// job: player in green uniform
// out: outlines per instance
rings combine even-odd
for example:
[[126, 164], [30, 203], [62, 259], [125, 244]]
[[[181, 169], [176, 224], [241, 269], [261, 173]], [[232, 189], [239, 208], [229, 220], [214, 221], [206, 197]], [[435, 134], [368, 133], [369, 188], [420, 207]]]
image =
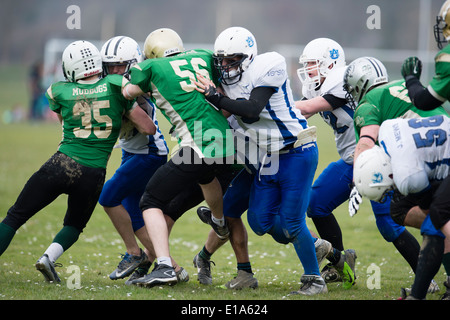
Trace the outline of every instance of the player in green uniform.
[[[446, 0], [441, 7], [440, 11], [436, 18], [436, 23], [434, 27], [434, 34], [437, 45], [440, 50], [435, 57], [435, 75], [426, 88], [421, 84], [420, 79], [422, 68], [422, 63], [418, 57], [410, 57], [406, 58], [401, 67], [401, 73], [405, 80], [409, 95], [412, 101], [417, 108], [424, 110], [431, 110], [442, 105], [445, 102], [450, 99], [450, 46], [447, 44], [450, 39], [450, 1]], [[450, 299], [450, 208], [436, 210], [437, 208], [430, 207], [430, 217], [436, 228], [443, 232], [446, 237], [446, 247], [442, 261], [448, 278], [444, 284], [447, 290], [443, 297], [446, 300]], [[448, 191], [450, 187], [442, 187], [438, 190], [446, 190], [446, 195], [439, 194], [436, 196], [444, 199], [448, 198]]]
[[193, 81], [198, 73], [209, 79], [217, 79], [214, 73], [212, 51], [201, 49], [185, 51], [180, 37], [174, 30], [163, 28], [150, 33], [144, 44], [144, 52], [147, 59], [130, 69], [131, 83], [124, 87], [123, 93], [126, 98], [132, 99], [144, 93], [151, 93], [152, 101], [173, 126], [180, 147], [177, 153], [165, 164], [159, 168], [150, 180], [141, 201], [141, 207], [148, 232], [154, 247], [157, 258], [157, 267], [146, 277], [134, 281], [135, 284], [151, 287], [158, 284], [176, 284], [176, 278], [170, 258], [168, 237], [169, 233], [163, 213], [165, 208], [176, 195], [193, 182], [197, 183], [201, 186], [205, 199], [212, 212], [212, 226], [220, 238], [227, 238], [229, 232], [223, 216], [223, 193], [215, 172], [218, 166], [233, 162], [234, 149], [232, 133], [226, 119], [221, 112], [207, 102], [202, 94], [196, 91]]
[[[417, 108], [412, 104], [403, 80], [388, 82], [388, 74], [383, 64], [375, 58], [363, 57], [355, 60], [348, 66], [344, 78], [344, 88], [348, 94], [348, 99], [354, 101], [357, 105], [354, 116], [355, 131], [358, 143], [355, 149], [354, 161], [364, 151], [372, 148], [377, 142], [379, 129], [383, 121], [399, 117], [408, 118], [426, 117], [439, 114], [448, 115], [444, 108], [440, 107], [430, 111], [424, 111]], [[417, 267], [420, 245], [415, 238], [404, 226], [420, 227], [426, 216], [415, 198], [403, 198], [392, 201], [389, 197], [387, 201], [391, 201], [390, 210], [383, 218], [376, 221], [380, 229], [385, 229], [384, 234], [388, 236], [395, 246], [415, 272]], [[362, 199], [357, 189], [353, 186], [349, 201], [349, 212], [351, 216], [356, 214]], [[430, 292], [438, 287], [433, 281]]]
[[86, 41], [75, 41], [66, 48], [62, 57], [64, 74], [68, 81], [63, 81], [52, 84], [46, 94], [51, 109], [56, 113], [62, 124], [63, 137], [56, 153], [28, 180], [19, 196], [0, 225], [0, 255], [6, 250], [18, 229], [36, 213], [55, 200], [62, 193], [68, 194], [68, 207], [65, 215], [63, 227], [37, 263], [36, 268], [41, 271], [47, 281], [59, 282], [60, 278], [54, 268], [55, 261], [69, 248], [75, 243], [89, 220], [98, 200], [105, 179], [106, 167], [110, 154], [119, 134], [123, 114], [127, 116], [142, 133], [154, 134], [156, 128], [153, 122], [135, 102], [126, 100], [121, 93], [122, 76], [111, 76], [100, 78], [102, 70], [102, 59], [97, 47]]

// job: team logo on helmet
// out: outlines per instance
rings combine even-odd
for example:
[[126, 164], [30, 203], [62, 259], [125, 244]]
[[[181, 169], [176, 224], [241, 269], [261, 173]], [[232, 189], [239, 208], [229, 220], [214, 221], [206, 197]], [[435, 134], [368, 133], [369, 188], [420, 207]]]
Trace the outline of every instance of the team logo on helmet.
[[249, 47], [253, 47], [255, 43], [255, 42], [253, 38], [249, 36], [246, 40], [247, 43]]
[[331, 50], [330, 51], [330, 58], [334, 60], [339, 58], [340, 54], [339, 56], [339, 50], [337, 49], [333, 49]]
[[381, 172], [377, 172], [373, 174], [373, 177], [372, 182], [376, 184], [377, 183], [381, 183], [383, 180], [383, 176]]

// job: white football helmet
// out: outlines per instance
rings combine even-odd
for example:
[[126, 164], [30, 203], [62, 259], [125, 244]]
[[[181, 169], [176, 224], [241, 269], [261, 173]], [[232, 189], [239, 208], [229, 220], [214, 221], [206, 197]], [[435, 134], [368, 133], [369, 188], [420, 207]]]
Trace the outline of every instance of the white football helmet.
[[143, 55], [140, 48], [138, 43], [133, 39], [129, 37], [123, 36], [117, 36], [112, 38], [105, 42], [101, 49], [101, 51], [105, 75], [109, 73], [108, 68], [111, 66], [122, 65], [126, 66], [124, 74], [128, 74], [131, 67], [135, 64], [143, 61]]
[[[220, 81], [228, 85], [238, 82], [241, 78], [244, 71], [248, 69], [249, 66], [257, 54], [257, 44], [255, 38], [251, 32], [244, 28], [240, 27], [230, 27], [221, 32], [216, 39], [214, 46], [214, 64], [220, 75]], [[224, 59], [233, 59], [238, 58], [234, 63], [224, 64]]]
[[64, 76], [68, 81], [73, 82], [88, 77], [102, 73], [102, 59], [99, 51], [92, 43], [82, 40], [81, 40], [70, 43], [65, 49], [62, 55], [62, 67]]
[[353, 177], [355, 185], [360, 194], [371, 200], [378, 202], [383, 202], [386, 200], [386, 196], [389, 191], [393, 190], [394, 185], [392, 168], [390, 158], [380, 146], [376, 145], [374, 147], [361, 153], [355, 161], [353, 171], [354, 169]]
[[[322, 83], [324, 78], [326, 78], [331, 69], [337, 67], [342, 67], [346, 65], [344, 49], [335, 41], [327, 38], [318, 38], [309, 42], [305, 47], [302, 54], [299, 58], [299, 62], [301, 66], [297, 71], [297, 74], [302, 84], [308, 88], [308, 90], [313, 90], [319, 87]], [[316, 70], [317, 75], [311, 77], [310, 73]]]
[[180, 37], [174, 30], [166, 28], [162, 28], [154, 31], [149, 34], [146, 39], [144, 45], [144, 54], [147, 59], [165, 57], [179, 53], [184, 52], [184, 48], [182, 39]]
[[446, 0], [441, 7], [439, 14], [436, 17], [436, 23], [434, 27], [434, 34], [437, 45], [440, 50], [443, 46], [447, 44], [448, 40], [450, 40], [450, 16], [449, 12], [450, 8], [450, 0]]
[[362, 57], [356, 59], [348, 65], [344, 75], [344, 82], [343, 86], [345, 91], [347, 91], [346, 99], [354, 108], [356, 107], [355, 103], [358, 104], [367, 92], [374, 87], [380, 84], [387, 83], [388, 81], [388, 74], [386, 68], [379, 60], [372, 57]]

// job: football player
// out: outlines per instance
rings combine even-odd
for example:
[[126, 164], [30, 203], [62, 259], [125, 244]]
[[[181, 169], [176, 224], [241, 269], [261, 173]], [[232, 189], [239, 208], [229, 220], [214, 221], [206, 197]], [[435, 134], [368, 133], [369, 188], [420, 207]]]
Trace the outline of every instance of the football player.
[[47, 206], [61, 194], [68, 194], [68, 206], [64, 219], [64, 226], [55, 237], [53, 241], [36, 263], [36, 267], [44, 276], [47, 281], [60, 282], [60, 278], [54, 268], [55, 261], [75, 243], [88, 222], [97, 203], [105, 178], [107, 163], [113, 147], [119, 135], [123, 114], [129, 119], [142, 134], [154, 134], [156, 130], [155, 125], [145, 112], [135, 102], [124, 99], [122, 95], [122, 77], [113, 75], [102, 78], [102, 59], [99, 50], [88, 41], [75, 41], [67, 46], [62, 55], [62, 66], [64, 75], [67, 80], [51, 84], [46, 93], [50, 107], [57, 115], [62, 125], [63, 136], [56, 153], [28, 180], [15, 203], [8, 211], [7, 215], [0, 225], [0, 255], [5, 251], [18, 229], [36, 213]]
[[[363, 57], [355, 60], [347, 67], [344, 77], [344, 88], [348, 93], [347, 100], [357, 105], [354, 116], [354, 121], [357, 143], [355, 150], [355, 162], [362, 152], [371, 148], [378, 143], [378, 134], [380, 126], [385, 120], [392, 119], [399, 117], [406, 118], [414, 118], [438, 115], [448, 115], [444, 108], [440, 107], [430, 111], [424, 111], [415, 107], [408, 96], [404, 80], [398, 80], [389, 82], [386, 68], [379, 60], [372, 57]], [[397, 240], [400, 244], [396, 247], [409, 264], [414, 272], [416, 272], [417, 261], [420, 248], [418, 241], [403, 226], [411, 226], [419, 228], [426, 216], [413, 199], [391, 199], [390, 214], [380, 215], [377, 220], [378, 229], [389, 228], [390, 232], [390, 239], [395, 244]], [[349, 212], [351, 216], [355, 215], [362, 200], [357, 188], [353, 186], [349, 201]]]
[[148, 59], [130, 69], [131, 82], [124, 87], [123, 94], [127, 99], [132, 99], [150, 91], [152, 101], [174, 127], [174, 133], [178, 139], [180, 148], [169, 161], [158, 169], [148, 183], [140, 204], [146, 227], [154, 247], [158, 266], [148, 275], [132, 282], [139, 285], [152, 287], [157, 284], [174, 284], [177, 280], [170, 257], [168, 236], [169, 232], [164, 216], [164, 209], [189, 183], [198, 183], [201, 187], [206, 201], [211, 208], [213, 224], [218, 235], [223, 238], [227, 238], [229, 233], [223, 214], [223, 194], [221, 186], [214, 171], [233, 161], [234, 151], [233, 138], [226, 119], [221, 112], [207, 103], [202, 95], [195, 91], [194, 79], [197, 72], [214, 80], [212, 51], [200, 49], [185, 51], [180, 36], [172, 29], [162, 28], [150, 33], [144, 44], [144, 54]]
[[258, 54], [256, 40], [252, 33], [241, 27], [233, 27], [223, 30], [216, 39], [214, 46], [215, 67], [220, 71], [220, 80], [225, 96], [216, 91], [216, 84], [198, 74], [197, 90], [205, 94], [206, 99], [213, 105], [234, 115], [240, 127], [255, 138], [258, 147], [266, 153], [261, 166], [254, 177], [250, 192], [249, 208], [247, 214], [249, 224], [254, 232], [259, 235], [269, 233], [278, 243], [292, 243], [300, 260], [304, 267], [305, 274], [301, 277], [302, 286], [296, 293], [311, 295], [327, 292], [327, 287], [320, 274], [312, 237], [306, 225], [305, 216], [310, 190], [318, 160], [318, 152], [313, 129], [308, 127], [306, 120], [295, 108], [287, 72], [285, 59], [276, 52]]
[[[314, 223], [321, 238], [328, 240], [334, 248], [333, 253], [327, 256], [331, 263], [322, 270], [322, 276], [328, 283], [341, 279], [333, 266], [343, 259], [351, 266], [349, 272], [355, 280], [354, 269], [356, 255], [353, 249], [344, 250], [341, 229], [333, 213], [334, 209], [348, 199], [350, 191], [348, 187], [352, 180], [353, 155], [356, 142], [353, 125], [353, 116], [354, 110], [348, 106], [342, 84], [346, 65], [344, 49], [335, 41], [327, 38], [318, 38], [308, 42], [299, 58], [300, 68], [296, 71], [302, 84], [303, 99], [295, 102], [295, 107], [299, 109], [307, 119], [318, 112], [326, 123], [331, 126], [334, 132], [337, 149], [341, 159], [328, 165], [316, 180], [312, 188], [310, 201], [307, 213]], [[380, 206], [374, 205], [374, 212], [380, 211]], [[346, 284], [347, 289], [355, 281]]]
[[[418, 57], [409, 57], [402, 63], [401, 72], [406, 81], [406, 85], [408, 89], [408, 93], [412, 101], [417, 108], [425, 110], [429, 110], [440, 106], [450, 98], [449, 82], [450, 52], [450, 48], [447, 44], [450, 37], [450, 1], [445, 1], [442, 6], [436, 18], [436, 23], [434, 27], [434, 34], [437, 45], [440, 50], [435, 57], [435, 70], [436, 74], [426, 88], [421, 84], [420, 79], [422, 68], [422, 63]], [[446, 242], [446, 252], [443, 259], [447, 274], [450, 275], [450, 238], [448, 236], [450, 233], [450, 213], [447, 211], [447, 222], [444, 222], [443, 226], [437, 226], [447, 235]], [[450, 298], [450, 276], [448, 276], [446, 283], [447, 291], [446, 296]]]
[[399, 193], [406, 197], [414, 197], [420, 204], [421, 208], [430, 212], [426, 217], [421, 226], [423, 240], [416, 271], [416, 275], [409, 299], [425, 299], [430, 283], [440, 267], [444, 250], [444, 234], [437, 230], [434, 225], [441, 226], [446, 220], [446, 213], [450, 205], [448, 191], [450, 179], [447, 161], [450, 157], [450, 145], [448, 139], [450, 128], [450, 119], [442, 115], [427, 118], [386, 120], [382, 124], [379, 131], [379, 143], [381, 147], [375, 146], [371, 149], [362, 152], [356, 161], [354, 170], [355, 184], [362, 195], [376, 201], [381, 201], [393, 187]]
[[[152, 135], [141, 134], [132, 124], [125, 119], [119, 141], [119, 145], [122, 149], [122, 162], [110, 180], [106, 182], [100, 195], [99, 202], [104, 208], [124, 242], [126, 247], [126, 252], [118, 266], [110, 275], [111, 280], [121, 279], [129, 276], [137, 268], [136, 272], [127, 280], [127, 284], [133, 280], [147, 274], [149, 268], [155, 257], [153, 247], [147, 233], [139, 204], [140, 199], [150, 178], [157, 169], [167, 161], [168, 148], [163, 136], [160, 131], [156, 117], [156, 109], [151, 102], [148, 96], [144, 95], [137, 98], [138, 103], [152, 119], [156, 126], [156, 133]], [[145, 59], [138, 43], [134, 39], [125, 36], [116, 36], [105, 42], [101, 49], [104, 74], [119, 74], [128, 77], [130, 68]], [[183, 281], [188, 279], [187, 272], [173, 261], [179, 280]], [[145, 252], [140, 249], [134, 234], [145, 247]]]

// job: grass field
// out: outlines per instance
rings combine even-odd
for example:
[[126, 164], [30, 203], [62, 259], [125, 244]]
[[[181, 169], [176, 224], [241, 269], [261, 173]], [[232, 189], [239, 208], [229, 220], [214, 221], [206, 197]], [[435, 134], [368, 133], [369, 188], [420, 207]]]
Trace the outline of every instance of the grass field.
[[[335, 214], [342, 228], [345, 246], [356, 250], [358, 257], [356, 266], [357, 284], [347, 291], [336, 283], [328, 285], [329, 294], [311, 297], [293, 296], [288, 293], [299, 288], [299, 280], [303, 270], [292, 246], [276, 244], [269, 235], [258, 237], [249, 229], [249, 248], [253, 269], [259, 282], [259, 288], [255, 290], [231, 291], [218, 288], [233, 277], [236, 269], [236, 262], [230, 245], [226, 244], [212, 257], [215, 264], [212, 268], [214, 278], [212, 286], [202, 286], [197, 282], [195, 269], [191, 260], [204, 244], [209, 228], [199, 220], [194, 210], [187, 212], [176, 224], [170, 239], [172, 256], [190, 273], [190, 281], [171, 287], [158, 287], [147, 289], [124, 285], [124, 280], [111, 281], [108, 276], [120, 261], [120, 254], [124, 252], [124, 245], [101, 206], [97, 207], [90, 222], [77, 243], [57, 261], [64, 265], [57, 269], [63, 281], [59, 284], [48, 284], [34, 267], [34, 263], [42, 254], [61, 227], [66, 207], [66, 196], [61, 196], [52, 204], [40, 212], [18, 231], [10, 246], [0, 259], [0, 300], [224, 300], [391, 300], [399, 297], [401, 287], [411, 287], [414, 275], [405, 261], [392, 245], [383, 240], [376, 227], [373, 215], [366, 200], [358, 214], [351, 219], [347, 213], [347, 202], [337, 209]], [[61, 136], [60, 126], [55, 123], [27, 123], [0, 125], [0, 220], [4, 217], [30, 175], [38, 169], [55, 151]], [[320, 160], [317, 175], [331, 162], [338, 158], [331, 129], [326, 126], [318, 116], [311, 118], [311, 124], [318, 125]], [[24, 89], [23, 78], [18, 77], [15, 88], [12, 84], [7, 91], [0, 92], [0, 100], [8, 106], [14, 102], [9, 92]], [[114, 149], [108, 168], [108, 178], [120, 164], [120, 149]], [[81, 272], [81, 287], [72, 288], [71, 275], [74, 267]], [[445, 273], [442, 267], [435, 279], [444, 292]], [[428, 295], [428, 300], [437, 300], [441, 294]], [[417, 238], [422, 241], [418, 230], [409, 229]], [[315, 230], [313, 224], [308, 220], [311, 229]]]

